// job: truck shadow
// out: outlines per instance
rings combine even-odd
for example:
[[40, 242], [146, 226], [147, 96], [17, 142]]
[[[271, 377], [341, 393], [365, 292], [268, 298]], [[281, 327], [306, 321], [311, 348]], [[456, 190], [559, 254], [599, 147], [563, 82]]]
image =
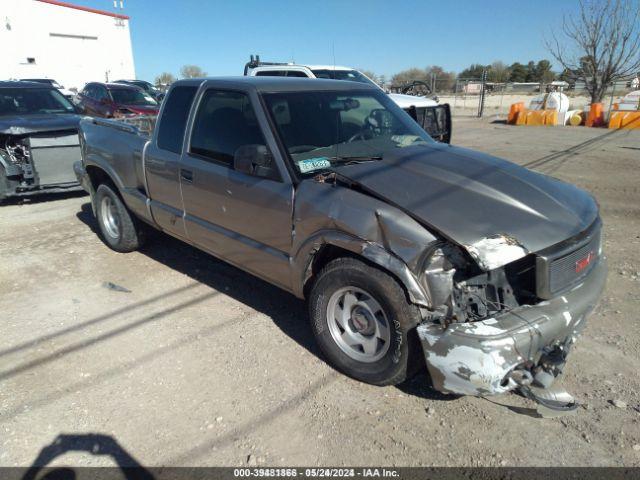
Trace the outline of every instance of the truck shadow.
[[[305, 302], [282, 290], [258, 278], [166, 234], [154, 231], [140, 253], [209, 287], [228, 296], [269, 317], [280, 330], [322, 361], [326, 361], [318, 348], [309, 325], [307, 309]], [[441, 394], [432, 388], [428, 375], [422, 373], [396, 387], [405, 394], [435, 400], [455, 400], [456, 396]], [[76, 217], [89, 227], [94, 233], [98, 234], [98, 226], [92, 212], [90, 203], [84, 203]]]
[[[207, 286], [244, 304], [253, 309], [270, 317], [282, 331], [310, 352], [321, 359], [321, 354], [318, 349], [307, 321], [307, 310], [304, 302], [284, 291], [258, 278], [170, 236], [160, 232], [152, 232], [148, 241], [140, 253]], [[98, 227], [89, 203], [84, 203], [76, 216], [97, 234]]]
[[71, 189], [66, 191], [48, 192], [39, 192], [26, 196], [11, 197], [0, 200], [0, 207], [13, 205], [34, 204], [66, 199], [83, 197], [88, 195], [83, 189]]

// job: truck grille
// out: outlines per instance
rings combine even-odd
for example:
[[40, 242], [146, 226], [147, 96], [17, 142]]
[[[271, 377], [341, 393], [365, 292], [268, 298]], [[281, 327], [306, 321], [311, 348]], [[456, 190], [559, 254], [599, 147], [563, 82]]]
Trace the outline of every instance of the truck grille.
[[559, 293], [568, 289], [582, 281], [592, 270], [599, 261], [601, 228], [601, 223], [598, 219], [587, 231], [568, 241], [559, 246], [554, 247], [538, 254], [536, 271], [537, 283], [537, 293], [539, 297], [544, 299], [552, 297]]
[[451, 133], [451, 126], [450, 109], [448, 104], [431, 107], [420, 107], [418, 108], [412, 107], [406, 110], [411, 116], [411, 109], [415, 108], [415, 120], [435, 141], [449, 142]]
[[549, 287], [552, 294], [563, 290], [577, 283], [590, 272], [597, 262], [600, 236], [600, 230], [589, 240], [589, 242], [566, 256], [554, 260], [550, 263], [549, 270]]

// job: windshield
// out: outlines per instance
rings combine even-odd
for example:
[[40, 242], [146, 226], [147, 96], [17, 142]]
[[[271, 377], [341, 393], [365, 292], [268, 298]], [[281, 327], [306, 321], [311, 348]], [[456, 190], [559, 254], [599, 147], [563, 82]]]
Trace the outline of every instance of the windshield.
[[317, 69], [312, 71], [317, 78], [341, 80], [344, 80], [362, 83], [375, 86], [376, 84], [369, 79], [364, 75], [356, 70], [341, 70]]
[[341, 164], [366, 161], [376, 161], [392, 150], [409, 146], [430, 144], [434, 142], [424, 130], [381, 91], [361, 92], [306, 91], [302, 92], [264, 94], [268, 109], [294, 165], [300, 174], [309, 174]]
[[117, 104], [130, 105], [143, 105], [154, 106], [158, 103], [149, 95], [141, 90], [129, 88], [131, 89], [111, 89], [110, 93], [113, 99]]
[[136, 80], [132, 81], [126, 82], [132, 84], [146, 91], [150, 91], [154, 90], [154, 87], [149, 83], [145, 81]]
[[0, 115], [17, 115], [40, 114], [63, 113], [75, 113], [74, 107], [59, 91], [49, 88], [2, 88], [0, 91]]

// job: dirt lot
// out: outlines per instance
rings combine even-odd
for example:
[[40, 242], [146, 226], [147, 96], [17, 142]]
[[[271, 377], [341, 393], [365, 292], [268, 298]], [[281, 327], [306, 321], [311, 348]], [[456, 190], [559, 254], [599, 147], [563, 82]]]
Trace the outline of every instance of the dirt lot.
[[[583, 405], [575, 416], [552, 419], [534, 418], [532, 402], [513, 394], [490, 399], [445, 397], [429, 389], [424, 374], [400, 388], [367, 386], [338, 374], [321, 359], [307, 324], [304, 304], [285, 293], [177, 241], [160, 235], [140, 253], [118, 254], [105, 247], [98, 238], [86, 195], [60, 196], [0, 207], [0, 320], [0, 465], [28, 465], [61, 434], [68, 434], [57, 445], [55, 464], [112, 465], [110, 455], [120, 447], [144, 465], [490, 465], [640, 465], [640, 287], [640, 132], [589, 129], [513, 127], [468, 119], [455, 122], [454, 144], [489, 152], [575, 183], [595, 194], [602, 208], [611, 271], [606, 294], [573, 353], [563, 383]], [[106, 281], [127, 288], [129, 293], [104, 287]], [[102, 442], [100, 452], [90, 446]]]

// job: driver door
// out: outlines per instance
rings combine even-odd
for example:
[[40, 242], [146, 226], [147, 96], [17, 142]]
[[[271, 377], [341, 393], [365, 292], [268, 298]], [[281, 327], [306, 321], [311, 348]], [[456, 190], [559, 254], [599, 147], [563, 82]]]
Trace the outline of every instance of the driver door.
[[185, 213], [185, 225], [187, 236], [194, 244], [235, 265], [290, 290], [290, 276], [289, 257], [292, 240], [293, 186], [288, 178], [282, 175], [273, 161], [273, 174], [269, 178], [234, 170], [234, 154], [242, 145], [268, 145], [247, 93], [227, 90], [209, 89], [203, 92], [193, 124], [187, 150], [181, 159], [180, 177]]

